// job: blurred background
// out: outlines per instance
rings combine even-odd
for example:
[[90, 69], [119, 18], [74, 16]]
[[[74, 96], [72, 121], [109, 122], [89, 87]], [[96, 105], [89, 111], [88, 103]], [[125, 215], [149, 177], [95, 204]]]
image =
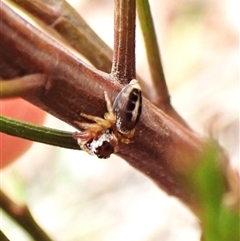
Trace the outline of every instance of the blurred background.
[[[128, 165], [125, 161], [114, 155], [110, 159], [100, 160], [81, 151], [68, 150], [35, 143], [32, 147], [14, 163], [5, 168], [1, 172], [1, 185], [3, 190], [17, 202], [27, 204], [39, 225], [56, 241], [66, 241], [90, 240], [99, 241], [155, 241], [159, 240], [170, 241], [198, 241], [200, 236], [198, 221], [178, 200], [165, 194], [151, 180]], [[239, 2], [235, 0], [171, 0], [167, 1], [149, 0], [155, 24], [165, 74], [173, 105], [178, 112], [197, 133], [202, 136], [213, 136], [226, 150], [234, 167], [239, 168], [239, 27]], [[71, 0], [67, 1], [73, 6], [109, 46], [113, 46], [113, 1], [103, 0]], [[141, 32], [137, 22], [136, 56], [138, 74], [151, 86], [150, 79]], [[2, 231], [13, 241], [32, 240], [3, 213], [1, 223]], [[44, 124], [45, 126], [74, 131], [71, 127], [49, 115]]]

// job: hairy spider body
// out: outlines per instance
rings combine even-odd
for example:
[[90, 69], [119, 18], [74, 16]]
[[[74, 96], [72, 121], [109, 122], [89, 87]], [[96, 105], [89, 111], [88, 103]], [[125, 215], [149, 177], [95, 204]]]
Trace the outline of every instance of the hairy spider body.
[[95, 155], [101, 158], [108, 158], [112, 153], [116, 153], [119, 149], [118, 145], [118, 141], [126, 144], [130, 144], [130, 139], [133, 135], [135, 130], [136, 125], [139, 119], [141, 112], [141, 104], [142, 100], [141, 93], [141, 89], [137, 81], [138, 80], [133, 79], [129, 84], [125, 86], [117, 96], [114, 102], [113, 107], [106, 91], [104, 93], [107, 108], [107, 112], [104, 114], [104, 118], [99, 117], [85, 114], [81, 113], [83, 117], [96, 123], [85, 123], [76, 121], [76, 122], [80, 128], [85, 130], [82, 132], [77, 132], [73, 134], [73, 137], [78, 140], [79, 147], [91, 155]]

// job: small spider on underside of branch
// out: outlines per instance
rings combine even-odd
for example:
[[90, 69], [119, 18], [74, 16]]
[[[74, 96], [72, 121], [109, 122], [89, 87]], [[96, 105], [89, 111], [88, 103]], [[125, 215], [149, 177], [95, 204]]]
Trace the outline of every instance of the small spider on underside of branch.
[[77, 139], [77, 141], [81, 149], [82, 149], [91, 155], [95, 155], [99, 158], [108, 158], [112, 153], [116, 153], [119, 149], [118, 145], [118, 141], [123, 142], [121, 143], [129, 144], [131, 138], [134, 134], [136, 126], [139, 120], [141, 114], [142, 100], [141, 88], [137, 80], [133, 79], [130, 83], [123, 88], [117, 96], [112, 106], [110, 99], [106, 91], [104, 93], [107, 109], [108, 112], [105, 113], [103, 118], [82, 113], [80, 114], [87, 119], [96, 122], [94, 123], [86, 123], [75, 121], [75, 123], [85, 131], [73, 133], [73, 138]]

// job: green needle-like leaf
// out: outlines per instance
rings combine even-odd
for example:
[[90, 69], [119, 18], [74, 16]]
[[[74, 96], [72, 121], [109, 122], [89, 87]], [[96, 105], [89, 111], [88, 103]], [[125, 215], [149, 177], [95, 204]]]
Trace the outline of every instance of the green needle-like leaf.
[[168, 92], [166, 84], [160, 57], [160, 52], [158, 47], [157, 38], [155, 32], [153, 21], [148, 0], [137, 0], [136, 2], [138, 17], [143, 35], [145, 44], [148, 62], [151, 75], [154, 86], [154, 88], [158, 94], [159, 96], [163, 97], [163, 98], [168, 96]]
[[77, 142], [73, 139], [72, 134], [71, 132], [61, 131], [55, 129], [37, 126], [35, 125], [22, 122], [9, 118], [2, 116], [0, 116], [0, 132], [29, 140], [56, 146], [72, 149], [79, 149]]

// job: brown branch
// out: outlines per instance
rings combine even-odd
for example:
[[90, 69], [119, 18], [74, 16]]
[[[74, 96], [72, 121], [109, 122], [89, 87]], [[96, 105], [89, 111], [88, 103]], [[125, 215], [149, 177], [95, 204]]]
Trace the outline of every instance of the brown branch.
[[130, 1], [128, 0], [115, 0], [114, 9], [114, 41], [113, 62], [111, 76], [122, 84], [128, 84], [133, 78], [134, 80], [136, 76], [135, 63], [135, 29], [136, 9], [136, 5], [135, 0]]
[[[89, 60], [96, 68], [105, 72], [109, 73], [112, 65], [112, 51], [98, 36], [74, 9], [64, 0], [10, 0], [28, 11], [28, 15], [33, 16], [58, 32], [64, 40], [65, 40], [73, 47]], [[184, 120], [178, 114], [171, 105], [169, 101], [162, 101], [160, 105], [156, 105], [159, 107], [170, 116], [175, 119], [186, 127], [189, 127]], [[152, 96], [153, 92], [138, 75], [137, 78], [141, 84], [143, 95], [153, 103], [156, 104], [156, 101], [152, 97], [156, 98], [156, 95]], [[9, 70], [8, 77], [17, 76], [15, 67], [10, 70], [12, 65], [6, 68], [1, 63], [0, 69], [2, 67]], [[135, 68], [135, 61], [130, 61], [130, 67]], [[135, 30], [134, 26], [129, 25], [133, 32]], [[130, 42], [135, 40], [130, 35]], [[126, 18], [124, 13], [120, 17]], [[129, 10], [126, 14], [132, 14]], [[54, 30], [50, 33], [54, 34]], [[121, 38], [125, 38], [124, 34]], [[134, 43], [132, 43], [134, 49]], [[131, 6], [132, 2], [130, 2]]]
[[[26, 97], [29, 101], [73, 126], [76, 126], [75, 121], [80, 119], [79, 114], [83, 113], [102, 116], [106, 110], [103, 92], [106, 89], [112, 101], [122, 87], [119, 83], [110, 81], [111, 77], [84, 64], [76, 53], [67, 48], [63, 48], [61, 44], [28, 23], [13, 11], [4, 3], [2, 3], [0, 15], [1, 19], [0, 38], [1, 36], [0, 46], [6, 54], [3, 56], [12, 56], [12, 64], [24, 74], [35, 72], [41, 72], [49, 76], [44, 92]], [[203, 143], [198, 136], [186, 129], [148, 101], [149, 100], [143, 99], [143, 105], [142, 114], [132, 143], [128, 145], [121, 144], [118, 155], [122, 157], [131, 165], [150, 178], [169, 194], [177, 197], [196, 213], [200, 205], [199, 199], [192, 190], [192, 188], [188, 181], [188, 174], [197, 163], [199, 155], [204, 151], [204, 147]], [[224, 159], [223, 155], [219, 153], [219, 159]]]
[[70, 45], [89, 60], [96, 68], [105, 72], [110, 72], [112, 63], [112, 50], [91, 28], [77, 12], [64, 0], [9, 0], [22, 8], [28, 11], [28, 15], [31, 15], [43, 22], [47, 25], [55, 30], [60, 34], [62, 38], [66, 40], [69, 45]]
[[39, 241], [50, 241], [52, 240], [41, 228], [36, 222], [33, 218], [27, 206], [23, 205], [19, 205], [15, 203], [0, 190], [0, 207], [11, 217], [23, 228], [32, 236], [34, 240]]
[[[10, 79], [21, 75], [21, 71], [13, 66], [11, 62], [7, 61], [8, 60], [4, 58], [4, 55], [7, 55], [6, 53], [4, 54], [4, 50], [3, 52], [1, 48], [0, 55], [0, 80], [3, 79], [7, 78]], [[1, 24], [0, 27], [1, 29]]]

